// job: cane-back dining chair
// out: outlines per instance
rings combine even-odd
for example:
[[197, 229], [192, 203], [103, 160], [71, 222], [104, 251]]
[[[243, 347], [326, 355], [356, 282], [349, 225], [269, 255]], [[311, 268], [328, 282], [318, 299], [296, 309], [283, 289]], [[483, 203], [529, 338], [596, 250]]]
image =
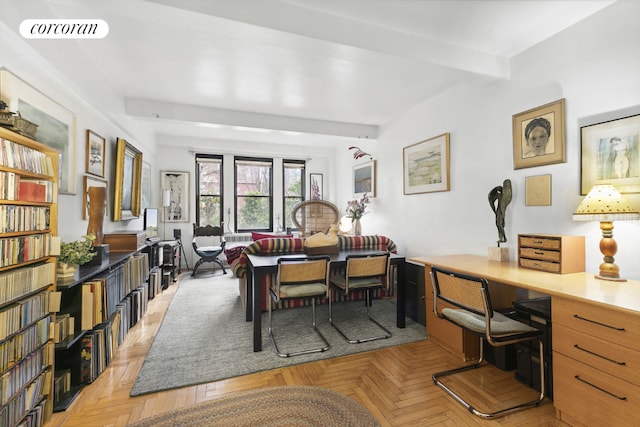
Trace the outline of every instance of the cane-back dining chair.
[[332, 224], [338, 226], [340, 221], [339, 210], [333, 203], [322, 200], [307, 200], [299, 203], [292, 209], [292, 219], [293, 223], [300, 233], [300, 237], [307, 237], [319, 232], [327, 234]]
[[[487, 280], [481, 277], [460, 273], [435, 266], [431, 266], [431, 273], [434, 296], [434, 303], [433, 310], [437, 317], [444, 319], [474, 334], [479, 337], [480, 357], [476, 362], [457, 368], [433, 374], [432, 378], [435, 384], [440, 387], [472, 413], [482, 418], [488, 419], [500, 417], [519, 410], [536, 406], [542, 401], [545, 395], [543, 331], [513, 319], [493, 310]], [[458, 393], [454, 392], [450, 387], [439, 380], [444, 377], [466, 371], [479, 368], [483, 365], [483, 346], [485, 341], [491, 345], [497, 347], [530, 340], [538, 340], [540, 359], [540, 393], [538, 398], [521, 403], [508, 405], [508, 407], [491, 412], [483, 412], [474, 407]]]
[[[278, 259], [276, 280], [272, 284], [269, 291], [272, 301], [268, 301], [269, 335], [276, 353], [279, 357], [286, 357], [326, 351], [331, 347], [316, 325], [316, 298], [328, 296], [329, 256], [313, 256], [311, 257], [283, 257]], [[287, 352], [283, 352], [279, 349], [274, 335], [272, 305], [286, 299], [303, 299], [306, 298], [311, 299], [312, 309], [312, 327], [324, 344], [320, 347], [311, 348]], [[299, 329], [300, 325], [290, 325], [295, 330]]]
[[219, 258], [225, 248], [226, 244], [224, 237], [224, 232], [221, 227], [209, 225], [205, 226], [197, 226], [194, 222], [193, 227], [193, 237], [192, 246], [196, 255], [200, 257], [194, 266], [192, 276], [196, 276], [198, 268], [205, 262], [212, 262], [218, 264], [225, 275], [226, 271], [222, 260]]
[[366, 312], [369, 320], [375, 324], [384, 331], [384, 334], [361, 338], [349, 338], [336, 324], [333, 320], [332, 311], [331, 294], [329, 300], [329, 322], [349, 343], [354, 344], [366, 342], [381, 339], [386, 339], [392, 336], [391, 332], [375, 319], [371, 315], [371, 294], [376, 289], [382, 288], [388, 291], [390, 286], [390, 256], [388, 252], [378, 252], [380, 253], [358, 254], [351, 254], [346, 257], [346, 268], [343, 274], [338, 274], [330, 278], [330, 284], [346, 296], [351, 292], [361, 291], [366, 293]]

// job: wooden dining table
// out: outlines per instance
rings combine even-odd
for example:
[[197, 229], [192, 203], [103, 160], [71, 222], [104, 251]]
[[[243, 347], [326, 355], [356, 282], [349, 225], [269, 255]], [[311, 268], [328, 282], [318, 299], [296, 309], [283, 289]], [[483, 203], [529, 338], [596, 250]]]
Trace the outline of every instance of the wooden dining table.
[[[247, 299], [251, 304], [246, 311], [246, 321], [253, 321], [253, 346], [254, 352], [262, 351], [262, 333], [261, 298], [262, 294], [260, 288], [264, 274], [274, 274], [277, 270], [277, 263], [279, 258], [290, 258], [307, 256], [303, 254], [269, 255], [250, 255], [248, 257], [246, 278], [247, 282]], [[405, 328], [406, 285], [405, 280], [405, 256], [390, 253], [390, 264], [397, 269], [397, 290], [396, 300], [397, 304], [397, 316], [396, 327]], [[379, 253], [379, 250], [365, 249], [351, 249], [349, 250], [342, 250], [336, 254], [330, 254], [330, 268], [335, 269], [346, 267], [346, 258], [351, 254], [368, 254]]]

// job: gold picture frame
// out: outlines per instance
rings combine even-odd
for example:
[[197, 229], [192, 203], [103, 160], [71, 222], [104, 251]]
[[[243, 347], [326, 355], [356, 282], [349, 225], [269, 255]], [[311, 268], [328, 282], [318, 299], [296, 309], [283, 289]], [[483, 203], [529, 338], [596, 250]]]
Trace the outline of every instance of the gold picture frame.
[[513, 143], [514, 169], [526, 168], [566, 162], [565, 133], [565, 98], [518, 114], [513, 115]]
[[616, 119], [580, 127], [581, 135], [581, 195], [586, 195], [595, 184], [611, 184], [621, 193], [640, 193], [640, 113]]
[[405, 195], [435, 192], [450, 191], [450, 133], [445, 133], [403, 148], [403, 183]]
[[130, 220], [140, 217], [141, 169], [142, 171], [142, 153], [124, 139], [117, 137], [116, 158], [116, 174], [114, 188], [114, 205], [113, 220], [117, 221]]

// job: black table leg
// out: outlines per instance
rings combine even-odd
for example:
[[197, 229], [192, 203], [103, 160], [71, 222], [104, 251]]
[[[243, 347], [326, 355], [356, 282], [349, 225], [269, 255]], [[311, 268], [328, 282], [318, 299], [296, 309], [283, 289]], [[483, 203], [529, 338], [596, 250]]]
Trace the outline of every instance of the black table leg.
[[405, 328], [406, 324], [405, 322], [406, 296], [405, 269], [405, 264], [404, 260], [396, 264], [397, 270], [397, 328]]

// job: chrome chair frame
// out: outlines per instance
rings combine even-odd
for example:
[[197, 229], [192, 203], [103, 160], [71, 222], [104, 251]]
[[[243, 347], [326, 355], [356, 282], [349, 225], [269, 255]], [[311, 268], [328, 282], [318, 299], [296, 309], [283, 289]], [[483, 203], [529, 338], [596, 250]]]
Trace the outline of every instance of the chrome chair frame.
[[[381, 253], [363, 254], [352, 254], [347, 256], [346, 261], [346, 268], [344, 276], [340, 275], [334, 276], [330, 279], [330, 284], [343, 292], [346, 296], [352, 291], [362, 291], [366, 292], [366, 309], [368, 319], [384, 331], [383, 335], [355, 339], [349, 337], [337, 326], [332, 317], [332, 304], [331, 291], [329, 294], [329, 324], [338, 331], [349, 344], [357, 344], [382, 339], [389, 339], [393, 334], [379, 322], [371, 316], [371, 295], [374, 289], [385, 288], [388, 290], [390, 285], [390, 256], [388, 252], [379, 252]], [[360, 264], [364, 262], [369, 262], [373, 258], [385, 258], [384, 263], [384, 267], [373, 272], [363, 272], [359, 271]], [[380, 280], [381, 277], [386, 280]], [[356, 270], [354, 274], [352, 270]]]
[[[316, 333], [324, 342], [324, 346], [316, 348], [294, 351], [286, 353], [280, 351], [273, 333], [272, 304], [270, 300], [268, 304], [268, 311], [269, 325], [268, 332], [276, 354], [281, 357], [290, 357], [300, 355], [327, 351], [331, 346], [317, 327], [316, 320], [316, 298], [320, 296], [328, 296], [329, 284], [329, 264], [330, 258], [327, 256], [310, 256], [308, 257], [287, 257], [278, 259], [276, 280], [273, 285], [269, 287], [269, 294], [272, 300], [276, 303], [284, 299], [294, 299], [311, 298], [312, 306], [312, 322], [313, 328]], [[282, 286], [301, 286], [324, 283], [324, 293], [308, 293], [313, 291], [312, 290], [288, 296], [280, 290]], [[324, 272], [316, 274], [311, 264], [324, 264]], [[305, 269], [293, 269], [304, 265]], [[298, 276], [302, 273], [302, 277]]]
[[[224, 232], [222, 228], [218, 226], [206, 225], [208, 226], [197, 226], [194, 222], [193, 227], [193, 236], [192, 245], [194, 252], [201, 258], [195, 263], [192, 274], [192, 277], [196, 275], [198, 269], [204, 262], [212, 262], [218, 264], [222, 270], [223, 274], [227, 274], [224, 265], [219, 257], [224, 251], [226, 245], [226, 241], [224, 237]], [[220, 246], [198, 246], [197, 237], [220, 237]]]
[[[544, 347], [542, 339], [543, 331], [507, 317], [499, 313], [494, 312], [491, 302], [488, 283], [486, 279], [441, 268], [433, 265], [430, 272], [434, 294], [434, 304], [433, 308], [435, 315], [479, 336], [479, 359], [472, 364], [432, 374], [432, 381], [475, 415], [485, 419], [494, 419], [524, 409], [537, 406], [545, 398], [544, 355]], [[479, 368], [484, 365], [483, 348], [485, 339], [490, 345], [498, 347], [525, 341], [537, 340], [539, 345], [540, 363], [540, 393], [537, 399], [516, 404], [507, 408], [491, 412], [483, 412], [474, 407], [449, 387], [439, 380], [443, 377], [470, 370]], [[443, 291], [443, 277], [463, 282], [467, 288], [451, 292], [451, 289]], [[439, 309], [438, 301], [443, 301], [459, 308], [455, 309], [449, 308]], [[471, 295], [473, 290], [478, 291], [479, 295]], [[451, 287], [449, 283], [444, 287]]]

